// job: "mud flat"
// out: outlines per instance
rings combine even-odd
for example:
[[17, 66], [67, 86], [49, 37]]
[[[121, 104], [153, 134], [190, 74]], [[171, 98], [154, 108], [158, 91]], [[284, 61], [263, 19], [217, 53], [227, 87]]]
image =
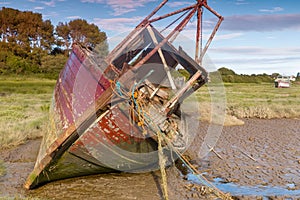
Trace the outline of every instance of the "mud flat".
[[[220, 189], [225, 192], [229, 192], [240, 199], [252, 199], [255, 197], [262, 197], [274, 199], [300, 199], [300, 119], [274, 119], [270, 120], [252, 119], [244, 119], [246, 125], [240, 126], [236, 126], [224, 127], [222, 133], [214, 150], [217, 153], [211, 152], [205, 159], [195, 159], [193, 162], [199, 165], [198, 169], [203, 172], [203, 175], [213, 182]], [[199, 148], [196, 144], [201, 142], [197, 137], [189, 151], [192, 158], [197, 158], [196, 151], [197, 153]], [[189, 176], [189, 180], [194, 180], [193, 176]]]
[[[224, 192], [230, 192], [237, 199], [300, 199], [300, 119], [275, 119], [269, 120], [245, 119], [245, 124], [241, 126], [224, 127], [218, 142], [213, 151], [209, 153], [207, 157], [200, 159], [198, 153], [203, 140], [203, 134], [199, 134], [195, 139], [189, 150], [186, 154], [190, 157], [192, 162], [204, 176]], [[25, 190], [22, 186], [27, 176], [33, 168], [37, 153], [39, 148], [40, 140], [31, 140], [25, 144], [9, 150], [0, 150], [0, 159], [4, 161], [6, 172], [4, 176], [0, 177], [0, 199], [29, 197], [43, 199], [127, 199], [162, 199], [162, 193], [160, 185], [160, 172], [137, 174], [118, 173], [110, 174], [104, 174], [63, 180], [50, 183], [30, 191]], [[207, 189], [200, 186], [194, 176], [179, 170], [174, 166], [167, 169], [169, 195], [170, 199], [214, 199]], [[200, 132], [205, 132], [210, 125], [202, 123]]]

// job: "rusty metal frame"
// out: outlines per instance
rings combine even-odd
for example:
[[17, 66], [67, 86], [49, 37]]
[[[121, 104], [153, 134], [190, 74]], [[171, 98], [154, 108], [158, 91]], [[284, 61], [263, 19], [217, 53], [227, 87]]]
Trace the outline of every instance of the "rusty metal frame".
[[[112, 57], [131, 41], [132, 38], [142, 31], [141, 29], [145, 28], [146, 26], [150, 25], [154, 22], [156, 22], [186, 11], [189, 11], [189, 14], [172, 30], [170, 34], [166, 36], [164, 40], [157, 44], [155, 48], [144, 57], [140, 62], [136, 64], [133, 68], [137, 68], [142, 65], [166, 43], [168, 42], [172, 43], [176, 38], [179, 33], [183, 30], [195, 13], [197, 13], [197, 22], [196, 41], [195, 56], [195, 60], [198, 64], [202, 65], [202, 60], [208, 49], [212, 41], [224, 18], [214, 10], [207, 4], [207, 0], [198, 0], [197, 3], [192, 5], [172, 12], [153, 18], [152, 18], [169, 0], [163, 0], [160, 5], [155, 8], [145, 19], [141, 21], [139, 25], [119, 44], [111, 53], [108, 57], [107, 61], [110, 62], [112, 61]], [[212, 32], [203, 49], [202, 46], [202, 28], [203, 8], [205, 8], [213, 14], [219, 19]], [[173, 24], [174, 22], [170, 23]]]

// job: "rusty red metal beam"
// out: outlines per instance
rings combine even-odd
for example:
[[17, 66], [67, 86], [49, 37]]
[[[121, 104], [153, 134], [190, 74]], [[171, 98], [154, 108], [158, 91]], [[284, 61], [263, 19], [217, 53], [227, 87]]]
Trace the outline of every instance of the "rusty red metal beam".
[[207, 50], [215, 35], [217, 31], [220, 26], [222, 21], [223, 21], [223, 17], [221, 17], [218, 22], [214, 29], [207, 42], [201, 53], [200, 60], [201, 61], [205, 54]]
[[127, 45], [128, 44], [129, 44], [132, 39], [133, 38], [143, 30], [143, 26], [144, 28], [149, 22], [148, 20], [154, 15], [166, 4], [168, 0], [163, 0], [160, 5], [159, 5], [143, 20], [138, 24], [134, 30], [129, 34], [128, 35], [122, 42], [117, 45], [111, 53], [107, 56], [106, 61], [109, 64], [111, 64], [112, 59], [113, 61], [114, 56], [118, 55]]
[[200, 63], [199, 56], [199, 51], [200, 49], [200, 53], [201, 55], [202, 47], [202, 27], [201, 23], [202, 17], [202, 7], [198, 7], [197, 14], [197, 24], [196, 41], [195, 57], [195, 61], [198, 63]]
[[143, 26], [148, 23], [149, 19], [159, 11], [157, 10], [159, 10], [166, 4], [168, 0], [165, 0], [161, 2], [161, 4], [156, 7], [139, 25], [137, 25], [137, 28], [141, 26]]
[[[198, 0], [198, 8], [197, 19], [198, 17], [197, 26], [196, 44], [195, 57], [195, 61], [200, 64], [202, 64], [202, 60], [217, 31], [221, 24], [224, 19], [221, 15], [214, 10], [207, 4], [207, 0]], [[198, 41], [202, 38], [201, 30], [199, 30], [203, 28], [201, 27], [202, 19], [202, 8], [203, 6], [213, 14], [217, 17], [219, 18], [219, 19], [210, 36], [206, 43], [205, 47], [202, 50], [202, 41]], [[199, 50], [200, 52], [200, 56], [198, 56], [199, 54]], [[201, 13], [199, 13], [200, 11], [201, 9]]]
[[174, 11], [170, 13], [157, 17], [153, 19], [149, 20], [149, 24], [150, 23], [163, 19], [164, 19], [166, 18], [180, 13], [191, 9], [196, 7], [198, 5], [196, 4], [192, 5], [178, 10], [176, 11]]
[[179, 90], [173, 98], [167, 102], [161, 111], [165, 113], [168, 113], [174, 106], [178, 101], [183, 94], [190, 88], [193, 84], [201, 75], [201, 71], [198, 70], [186, 83], [184, 87]]
[[159, 49], [175, 34], [178, 32], [181, 32], [188, 22], [192, 17], [195, 13], [197, 9], [197, 7], [195, 7], [186, 17], [172, 32], [168, 35], [158, 44], [157, 44], [155, 48], [151, 51], [142, 59], [135, 65], [134, 64], [133, 69], [136, 69], [143, 65], [151, 56], [155, 54], [158, 50]]

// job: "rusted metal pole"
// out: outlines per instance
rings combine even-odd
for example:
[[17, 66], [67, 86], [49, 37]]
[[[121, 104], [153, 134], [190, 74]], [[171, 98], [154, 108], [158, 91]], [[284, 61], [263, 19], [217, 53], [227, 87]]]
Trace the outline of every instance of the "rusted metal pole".
[[141, 21], [139, 25], [137, 25], [135, 29], [120, 43], [117, 45], [107, 57], [106, 60], [106, 62], [110, 64], [114, 56], [118, 55], [131, 41], [134, 38], [143, 30], [142, 26], [146, 26], [147, 23], [149, 23], [148, 21], [152, 16], [156, 14], [158, 10], [164, 6], [167, 2], [169, 0], [163, 0], [160, 5], [155, 8], [145, 19]]
[[[200, 55], [198, 63], [201, 64], [202, 62], [202, 60], [206, 52], [214, 37], [224, 18], [218, 13], [209, 6], [208, 7], [207, 0], [198, 0], [199, 8], [200, 6], [202, 10], [202, 6], [203, 6], [216, 16], [219, 18], [219, 19], [214, 29], [206, 43], [205, 47], [202, 50], [202, 45], [197, 47], [198, 43], [197, 41], [196, 46], [196, 53], [199, 52], [199, 48], [201, 50]], [[198, 23], [199, 25], [203, 22], [202, 21], [201, 16], [200, 18], [198, 13], [197, 33], [198, 36]], [[196, 62], [197, 62], [198, 55], [195, 56]], [[202, 34], [199, 38], [200, 39], [202, 38]], [[200, 20], [200, 24], [199, 24], [199, 20]], [[197, 38], [198, 40], [198, 37]]]
[[164, 6], [167, 2], [169, 0], [163, 0], [160, 5], [159, 5], [145, 18], [141, 23], [136, 26], [138, 27], [143, 26], [147, 24], [149, 19], [154, 15], [156, 14], [158, 10]]
[[180, 89], [172, 99], [167, 102], [161, 111], [165, 113], [168, 113], [172, 108], [177, 103], [180, 98], [193, 84], [201, 75], [201, 71], [198, 70], [186, 83], [185, 86]]
[[220, 18], [219, 19], [219, 20], [213, 31], [208, 40], [205, 46], [202, 51], [200, 58], [200, 60], [202, 60], [207, 50], [215, 35], [217, 31], [220, 26], [222, 21], [223, 21], [223, 17], [222, 17]]
[[144, 27], [140, 27], [142, 28], [137, 28], [132, 31], [128, 36], [113, 49], [106, 58], [105, 60], [108, 64], [112, 64], [111, 63], [114, 57], [121, 53], [130, 43], [132, 40], [133, 39], [144, 30]]
[[216, 16], [219, 18], [223, 18], [223, 17], [209, 6], [208, 7], [207, 3], [205, 3], [202, 5], [206, 8]]
[[193, 8], [196, 8], [194, 7], [198, 4], [194, 4], [194, 5], [189, 6], [185, 8], [180, 9], [176, 11], [163, 15], [150, 20], [149, 21], [150, 23], [166, 18], [177, 14], [183, 12], [187, 10], [189, 10]]
[[[199, 55], [201, 55], [202, 49], [202, 8], [203, 7], [199, 6], [197, 12], [197, 24], [196, 41], [195, 58], [195, 60], [198, 64], [202, 62], [199, 59]], [[200, 54], [199, 52], [200, 50]]]
[[132, 68], [133, 70], [138, 68], [144, 64], [147, 60], [157, 52], [159, 48], [160, 48], [166, 43], [167, 43], [170, 38], [175, 34], [179, 32], [181, 32], [188, 22], [192, 17], [195, 13], [197, 9], [197, 7], [195, 7], [177, 27], [167, 36], [151, 51], [142, 59], [135, 65]]

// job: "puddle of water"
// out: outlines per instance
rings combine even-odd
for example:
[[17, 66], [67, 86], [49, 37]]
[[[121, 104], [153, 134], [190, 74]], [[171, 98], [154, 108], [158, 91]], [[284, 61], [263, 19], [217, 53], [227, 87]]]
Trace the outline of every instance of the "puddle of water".
[[[287, 184], [286, 186], [287, 188], [280, 187], [278, 186], [264, 186], [260, 185], [256, 186], [244, 186], [238, 185], [234, 183], [224, 183], [222, 178], [215, 178], [213, 183], [216, 187], [222, 191], [227, 193], [228, 191], [231, 195], [236, 196], [242, 196], [240, 195], [249, 196], [295, 196], [300, 197], [300, 190], [295, 190], [295, 185], [293, 184]], [[197, 177], [198, 176], [196, 176], [192, 174], [188, 174], [187, 177], [189, 181], [199, 184], [201, 183]]]

